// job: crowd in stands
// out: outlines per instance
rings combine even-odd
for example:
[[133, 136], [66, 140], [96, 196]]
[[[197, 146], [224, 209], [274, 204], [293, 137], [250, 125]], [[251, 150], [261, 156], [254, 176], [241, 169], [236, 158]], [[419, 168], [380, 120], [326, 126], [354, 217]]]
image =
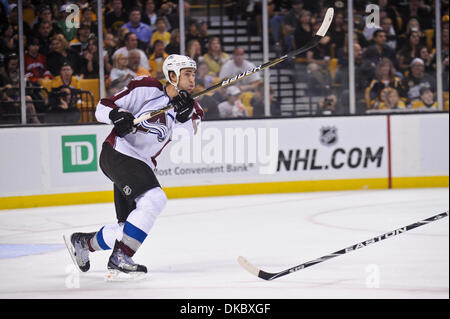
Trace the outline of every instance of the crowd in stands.
[[[98, 13], [96, 1], [76, 0], [23, 0], [24, 62], [25, 66], [27, 111], [29, 123], [79, 122], [81, 118], [79, 106], [86, 102], [79, 97], [85, 80], [99, 78], [99, 59], [103, 59], [106, 93], [111, 96], [124, 88], [131, 79], [140, 76], [151, 76], [165, 83], [162, 66], [168, 54], [180, 54], [180, 34], [177, 1], [157, 0], [101, 0], [103, 11]], [[298, 57], [296, 65], [303, 65], [312, 79], [311, 90], [319, 92], [324, 98], [317, 107], [318, 114], [348, 113], [349, 102], [348, 43], [353, 43], [355, 60], [357, 111], [361, 113], [374, 110], [436, 108], [436, 45], [434, 41], [434, 1], [420, 0], [403, 1], [393, 0], [370, 1], [377, 3], [380, 8], [380, 27], [368, 28], [365, 22], [365, 7], [369, 1], [355, 0], [355, 32], [353, 42], [349, 40], [345, 1], [333, 1], [271, 0], [269, 6], [271, 51], [278, 53], [286, 53], [305, 44], [319, 28], [327, 7], [332, 6], [336, 9], [335, 18], [328, 34], [316, 48]], [[197, 92], [214, 85], [221, 79], [231, 77], [256, 66], [246, 56], [244, 48], [237, 46], [229, 55], [223, 51], [221, 37], [209, 36], [207, 21], [199, 21], [192, 17], [189, 1], [185, 1], [186, 43], [186, 54], [197, 62]], [[19, 67], [18, 8], [14, 1], [0, 0], [0, 123], [20, 123]], [[206, 118], [265, 116], [262, 75], [257, 73], [227, 88], [215, 91], [213, 95], [203, 95], [200, 101], [205, 106]], [[444, 1], [442, 11], [442, 60], [446, 107], [448, 111], [448, 2]], [[261, 2], [253, 0], [231, 1], [245, 12], [239, 18], [255, 21], [255, 33], [261, 34]], [[281, 116], [281, 107], [271, 87], [270, 109], [272, 116]], [[98, 48], [98, 14], [102, 15], [103, 51]], [[74, 19], [70, 7], [74, 3], [80, 10], [79, 23]]]
[[[355, 71], [356, 105], [358, 113], [371, 112], [379, 110], [437, 109], [436, 65], [435, 20], [435, 1], [421, 0], [402, 1], [396, 0], [386, 0], [370, 1], [354, 0], [354, 17], [355, 24], [353, 42], [355, 61]], [[316, 48], [299, 57], [296, 61], [305, 66], [313, 81], [312, 90], [318, 91], [325, 98], [319, 103], [318, 114], [331, 114], [348, 113], [349, 97], [348, 50], [348, 28], [347, 9], [344, 1], [309, 1], [295, 0], [291, 1], [273, 0], [270, 22], [271, 32], [274, 48], [284, 53], [304, 45], [320, 25], [321, 18], [329, 5], [335, 7], [335, 15], [333, 23], [327, 35]], [[444, 96], [444, 109], [448, 110], [449, 20], [448, 1], [441, 1], [442, 45], [442, 72]], [[370, 4], [377, 4], [379, 9], [379, 25], [366, 23], [368, 14], [365, 7]]]

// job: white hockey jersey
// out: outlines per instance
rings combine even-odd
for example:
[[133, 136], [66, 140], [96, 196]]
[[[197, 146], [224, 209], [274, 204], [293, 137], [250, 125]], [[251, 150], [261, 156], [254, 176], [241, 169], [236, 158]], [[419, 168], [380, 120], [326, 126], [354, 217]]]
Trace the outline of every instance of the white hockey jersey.
[[[176, 113], [173, 109], [143, 122], [138, 127], [136, 134], [127, 134], [124, 138], [117, 137], [114, 128], [105, 141], [112, 145], [114, 149], [124, 154], [140, 160], [146, 163], [153, 169], [157, 166], [156, 158], [170, 141], [173, 129], [178, 126], [182, 126], [192, 133], [194, 130], [193, 125], [193, 121], [203, 118], [203, 111], [196, 101], [192, 120], [180, 124], [175, 118]], [[129, 82], [125, 88], [110, 98], [101, 99], [97, 106], [95, 114], [98, 121], [103, 123], [112, 124], [109, 118], [109, 112], [113, 109], [117, 107], [124, 109], [133, 114], [136, 118], [146, 113], [161, 109], [169, 104], [170, 99], [161, 83], [157, 80], [151, 77], [139, 77]]]

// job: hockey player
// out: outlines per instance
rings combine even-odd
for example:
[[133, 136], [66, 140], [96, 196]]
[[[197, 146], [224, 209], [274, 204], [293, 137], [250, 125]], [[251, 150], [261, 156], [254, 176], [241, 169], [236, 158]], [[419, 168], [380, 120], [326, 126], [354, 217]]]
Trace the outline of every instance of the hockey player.
[[[128, 275], [141, 275], [147, 273], [147, 268], [134, 262], [132, 257], [142, 244], [158, 216], [165, 207], [167, 199], [153, 171], [157, 165], [156, 158], [171, 139], [172, 130], [177, 126], [182, 126], [191, 132], [195, 131], [197, 122], [203, 117], [203, 109], [189, 96], [195, 86], [196, 63], [188, 57], [174, 54], [169, 56], [163, 64], [163, 71], [168, 84], [163, 87], [161, 83], [152, 77], [142, 77], [134, 79], [121, 91], [110, 98], [102, 99], [97, 106], [96, 117], [99, 122], [113, 124], [114, 128], [103, 144], [99, 160], [102, 171], [114, 184], [114, 200], [117, 219], [117, 223], [106, 225], [96, 232], [90, 233], [74, 233], [65, 241], [73, 260], [82, 272], [89, 271], [89, 252], [112, 249], [112, 253], [108, 261], [109, 277]], [[133, 123], [134, 118], [162, 108], [172, 102], [173, 108], [167, 112], [143, 122], [136, 127]]]

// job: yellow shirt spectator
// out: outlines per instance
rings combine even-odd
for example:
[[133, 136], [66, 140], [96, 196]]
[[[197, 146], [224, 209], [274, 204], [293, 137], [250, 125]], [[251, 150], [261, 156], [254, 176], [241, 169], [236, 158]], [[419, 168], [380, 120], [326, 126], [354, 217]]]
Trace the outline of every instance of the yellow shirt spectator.
[[150, 44], [153, 48], [155, 41], [159, 40], [163, 42], [165, 47], [166, 46], [170, 43], [171, 38], [171, 34], [166, 30], [167, 28], [166, 21], [162, 18], [158, 18], [156, 22], [156, 29], [152, 36]]
[[422, 87], [420, 90], [420, 98], [412, 101], [411, 104], [411, 108], [414, 109], [438, 109], [438, 104], [434, 97], [434, 95], [430, 87]]
[[169, 44], [170, 42], [171, 36], [169, 32], [165, 31], [162, 33], [161, 33], [157, 31], [154, 33], [153, 34], [151, 40], [151, 46], [153, 46], [156, 40], [162, 40], [165, 46]]

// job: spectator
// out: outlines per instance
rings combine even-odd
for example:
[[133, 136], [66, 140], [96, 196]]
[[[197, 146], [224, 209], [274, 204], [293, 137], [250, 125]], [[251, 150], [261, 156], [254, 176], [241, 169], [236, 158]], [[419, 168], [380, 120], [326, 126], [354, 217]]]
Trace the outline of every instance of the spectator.
[[50, 51], [47, 57], [47, 61], [48, 69], [53, 76], [57, 76], [59, 73], [62, 66], [65, 62], [70, 62], [75, 73], [78, 75], [82, 68], [81, 65], [81, 59], [78, 53], [77, 53], [70, 48], [67, 42], [62, 34], [58, 34], [51, 38]]
[[299, 27], [301, 14], [303, 9], [303, 0], [294, 0], [292, 4], [292, 8], [285, 16], [282, 24], [282, 28], [284, 35], [284, 51], [290, 51], [293, 49], [294, 39], [296, 31]]
[[392, 50], [396, 51], [397, 49], [397, 38], [393, 24], [392, 19], [388, 17], [386, 17], [381, 20], [381, 24], [382, 30], [386, 31], [387, 40], [386, 45], [390, 47]]
[[76, 37], [70, 41], [69, 45], [71, 49], [78, 53], [82, 57], [83, 53], [87, 48], [88, 47], [90, 34], [91, 34], [89, 26], [85, 24], [80, 24], [80, 28], [78, 28], [76, 33]]
[[201, 56], [201, 46], [198, 40], [194, 39], [193, 39], [189, 41], [187, 45], [187, 50], [186, 55], [196, 62], [198, 62], [198, 60]]
[[75, 23], [70, 25], [66, 23], [66, 20], [71, 13], [71, 11], [66, 11], [67, 7], [67, 4], [65, 4], [60, 7], [60, 19], [58, 19], [56, 23], [64, 36], [69, 43], [75, 37], [77, 30]]
[[402, 98], [406, 98], [406, 93], [402, 86], [401, 79], [395, 76], [395, 70], [392, 63], [389, 59], [385, 58], [378, 63], [376, 70], [376, 76], [369, 86], [366, 90], [366, 101], [368, 109], [379, 109], [379, 105], [382, 101], [381, 96], [381, 92], [387, 87], [393, 88], [397, 90]]
[[[310, 12], [306, 10], [302, 10], [300, 14], [300, 20], [299, 24], [296, 29], [294, 34], [294, 38], [295, 48], [299, 48], [305, 45], [313, 36], [313, 28], [311, 25], [311, 12]], [[299, 55], [299, 57], [303, 57], [306, 55]], [[290, 48], [289, 51], [291, 50]]]
[[98, 30], [98, 25], [96, 21], [92, 19], [93, 14], [94, 14], [92, 10], [89, 6], [82, 8], [82, 11], [80, 25], [84, 25], [88, 26], [90, 33], [95, 34], [93, 35], [97, 36]]
[[1, 31], [0, 44], [0, 54], [1, 54], [6, 57], [7, 56], [14, 53], [18, 53], [18, 35], [14, 33], [12, 25], [11, 25], [7, 23], [5, 24], [4, 24], [0, 31]]
[[50, 101], [49, 105], [49, 109], [45, 117], [46, 123], [75, 123], [79, 121], [81, 114], [80, 110], [76, 107], [76, 101], [73, 95], [73, 90], [68, 86], [62, 86], [54, 89], [51, 93]]
[[[264, 85], [262, 84], [257, 87], [257, 88], [253, 96], [250, 101], [250, 104], [253, 108], [253, 117], [264, 117], [265, 115], [264, 87]], [[281, 117], [281, 106], [279, 102], [274, 97], [274, 92], [272, 87], [270, 87], [269, 99], [270, 107], [270, 116], [275, 117]]]
[[447, 94], [444, 94], [446, 100], [443, 105], [447, 106], [446, 110], [448, 110], [448, 105], [449, 101], [448, 97], [449, 87], [449, 28], [447, 27], [448, 28], [443, 28], [442, 33], [442, 67], [443, 87], [443, 91]]
[[116, 43], [116, 39], [112, 33], [107, 33], [104, 38], [104, 46], [103, 50], [104, 58], [104, 65], [106, 74], [109, 74], [112, 68], [112, 57], [117, 47]]
[[46, 57], [39, 53], [39, 39], [35, 38], [32, 38], [27, 41], [27, 51], [24, 56], [25, 71], [27, 80], [31, 82], [39, 85], [43, 77], [51, 79], [52, 77], [51, 73], [47, 68]]
[[[208, 94], [203, 94], [205, 95], [200, 96], [196, 101], [200, 104], [204, 112], [204, 116], [203, 120], [218, 119], [220, 118], [220, 116], [218, 108], [218, 101]], [[200, 84], [196, 85], [194, 89], [193, 94], [197, 94], [205, 89], [205, 87]]]
[[141, 11], [136, 7], [130, 11], [129, 18], [129, 22], [128, 22], [122, 26], [128, 29], [129, 31], [134, 33], [143, 46], [143, 48], [147, 48], [148, 44], [149, 44], [152, 37], [153, 32], [147, 24], [141, 22]]
[[150, 67], [148, 63], [148, 59], [144, 51], [138, 49], [138, 42], [137, 37], [134, 33], [130, 32], [128, 32], [125, 36], [124, 38], [125, 46], [121, 47], [122, 48], [117, 49], [113, 55], [113, 59], [117, 54], [121, 54], [127, 57], [128, 57], [128, 51], [137, 49], [141, 57], [140, 61], [140, 65], [146, 69], [150, 71]]
[[140, 55], [138, 51], [136, 50], [130, 50], [128, 56], [128, 68], [136, 74], [136, 76], [151, 76], [151, 73], [140, 65]]
[[162, 66], [164, 61], [168, 56], [164, 49], [164, 44], [165, 43], [160, 40], [156, 40], [154, 44], [154, 51], [152, 55], [151, 55], [149, 59], [149, 63], [151, 70], [151, 75], [155, 78], [159, 80], [164, 80], [165, 78], [162, 68]]
[[433, 20], [433, 16], [432, 9], [430, 5], [426, 4], [424, 0], [409, 0], [407, 9], [402, 13], [402, 18], [403, 16], [404, 21], [408, 21], [412, 18], [416, 18], [424, 30], [433, 28], [432, 22]]
[[435, 52], [432, 53], [434, 54], [429, 54], [427, 46], [421, 46], [418, 51], [419, 52], [418, 57], [422, 59], [424, 61], [425, 65], [425, 72], [431, 76], [435, 76]]
[[[42, 5], [38, 10], [38, 15], [35, 20], [32, 24], [32, 28], [35, 28], [39, 23], [43, 21], [48, 22], [50, 23], [55, 34], [59, 33], [63, 33], [56, 21], [54, 21], [51, 7], [48, 5]], [[33, 30], [36, 32], [37, 30], [38, 29]]]
[[207, 63], [204, 61], [202, 61], [197, 64], [196, 85], [200, 85], [204, 87], [204, 88], [208, 88], [212, 86], [217, 80], [217, 78], [212, 76], [208, 74], [209, 71]]
[[334, 115], [338, 114], [337, 105], [338, 99], [336, 95], [335, 94], [331, 94], [320, 100], [316, 113], [318, 115]]
[[147, 0], [145, 3], [145, 8], [144, 12], [142, 16], [142, 22], [150, 26], [150, 28], [154, 33], [156, 29], [156, 21], [158, 17], [157, 12], [156, 14], [156, 9], [155, 5], [154, 0]]
[[403, 46], [400, 50], [397, 55], [398, 63], [399, 70], [403, 73], [407, 71], [410, 64], [413, 59], [419, 57], [419, 53], [420, 37], [418, 31], [412, 31], [408, 38], [408, 43]]
[[[324, 36], [316, 47], [306, 53], [306, 62], [308, 63], [307, 70], [312, 76], [313, 83], [311, 89], [318, 92], [317, 94], [323, 93], [323, 90], [329, 90], [331, 87], [331, 75], [329, 69], [331, 45], [331, 40], [329, 36]], [[321, 22], [318, 21], [314, 26], [314, 33], [320, 28]]]
[[121, 9], [123, 9], [122, 0], [113, 0], [112, 3], [112, 10], [106, 13], [105, 16], [105, 26], [108, 32], [110, 33], [117, 34], [118, 30], [128, 21], [128, 17], [126, 13]]
[[207, 46], [209, 41], [208, 26], [206, 22], [204, 21], [198, 23], [198, 28], [197, 39], [199, 42], [201, 46], [201, 53], [202, 55], [206, 53], [207, 51]]
[[171, 33], [171, 38], [170, 42], [165, 48], [165, 50], [169, 55], [174, 54], [179, 54], [180, 52], [180, 34], [179, 29], [173, 29]]
[[[272, 39], [275, 45], [275, 49], [281, 51], [283, 43], [283, 21], [285, 17], [291, 8], [290, 4], [283, 1], [269, 1], [273, 8], [272, 15], [269, 22]], [[295, 26], [292, 30], [292, 35], [295, 28]], [[296, 24], [296, 19], [292, 21]]]
[[391, 19], [395, 34], [399, 34], [400, 33], [399, 24], [398, 26], [397, 19], [401, 16], [396, 7], [391, 1], [387, 0], [379, 0], [378, 3], [379, 9], [380, 7], [380, 12], [386, 12], [386, 17]]
[[244, 117], [248, 117], [248, 112], [247, 110], [239, 98], [241, 92], [239, 88], [235, 86], [229, 86], [226, 90], [227, 100], [219, 104], [218, 107], [219, 113], [221, 118], [231, 118]]
[[97, 38], [91, 38], [88, 42], [87, 48], [83, 51], [82, 62], [83, 69], [82, 74], [84, 74], [84, 78], [89, 79], [99, 79], [99, 54], [97, 42]]
[[37, 36], [40, 42], [40, 51], [39, 53], [43, 55], [48, 57], [48, 55], [50, 52], [50, 47], [51, 39], [54, 33], [50, 22], [42, 21], [37, 26]]
[[378, 62], [384, 58], [391, 60], [396, 67], [397, 62], [394, 50], [393, 50], [388, 46], [386, 44], [387, 39], [386, 32], [380, 29], [374, 32], [373, 36], [373, 40], [374, 44], [369, 46], [363, 54], [363, 58], [369, 60], [374, 64], [378, 64]]
[[330, 37], [333, 45], [334, 45], [335, 49], [342, 48], [345, 46], [345, 41], [347, 33], [348, 35], [347, 26], [346, 26], [348, 23], [345, 18], [344, 12], [340, 11], [337, 11], [334, 18], [333, 25], [330, 29], [329, 32]]
[[174, 12], [174, 4], [170, 2], [166, 2], [161, 5], [159, 10], [158, 13], [158, 17], [162, 17], [166, 22], [167, 31], [169, 31], [169, 32], [173, 29], [178, 28], [178, 24], [179, 24], [178, 20], [178, 16], [176, 10]]
[[113, 61], [114, 61], [110, 76], [109, 95], [113, 95], [123, 89], [136, 75], [135, 73], [128, 68], [128, 57], [124, 55], [119, 53], [113, 57]]
[[[19, 34], [18, 15], [18, 11], [17, 4], [13, 3], [9, 5], [9, 22], [12, 26], [13, 27], [13, 31], [15, 34]], [[25, 37], [31, 37], [33, 33], [31, 29], [27, 23], [23, 23], [23, 33]]]
[[230, 58], [228, 54], [222, 51], [220, 40], [218, 37], [211, 37], [208, 47], [208, 52], [199, 60], [204, 60], [208, 65], [209, 71], [211, 75], [215, 76], [219, 76], [222, 67], [226, 62], [230, 60]]
[[52, 88], [54, 89], [63, 86], [74, 88], [74, 89], [79, 87], [78, 81], [79, 81], [78, 77], [74, 75], [74, 71], [70, 63], [66, 61], [61, 65], [59, 73], [53, 80], [52, 83]]
[[199, 34], [197, 22], [196, 20], [191, 20], [188, 27], [186, 34], [186, 43], [194, 39], [198, 39], [198, 32]]
[[417, 99], [419, 99], [420, 95], [420, 89], [423, 87], [429, 87], [435, 93], [436, 83], [434, 77], [431, 76], [425, 73], [425, 65], [423, 60], [419, 58], [415, 58], [410, 65], [410, 75], [403, 80], [403, 85], [407, 92], [408, 99], [411, 101]]
[[381, 91], [381, 102], [379, 105], [378, 109], [381, 110], [403, 110], [407, 109], [405, 104], [400, 97], [398, 92], [396, 89], [389, 87], [386, 88]]
[[[223, 65], [219, 75], [219, 79], [229, 78], [251, 69], [255, 68], [255, 65], [249, 61], [244, 59], [245, 53], [243, 49], [237, 46], [233, 52], [233, 58], [227, 62]], [[241, 91], [254, 91], [261, 81], [261, 77], [259, 73], [254, 73], [254, 74], [243, 79], [238, 82], [238, 85]]]
[[437, 110], [438, 108], [438, 103], [436, 100], [432, 90], [428, 87], [422, 87], [420, 90], [420, 94], [419, 98], [416, 99], [411, 102], [411, 108], [415, 110], [431, 110], [429, 109]]
[[164, 44], [166, 46], [170, 43], [171, 35], [167, 30], [166, 21], [162, 18], [158, 18], [156, 24], [156, 30], [153, 34], [151, 38], [151, 46], [153, 47], [156, 40], [161, 40]]
[[418, 32], [421, 44], [427, 44], [425, 43], [426, 41], [423, 32], [422, 33], [419, 21], [415, 18], [413, 18], [408, 21], [405, 32], [399, 35], [398, 40], [399, 44], [398, 48], [400, 48], [406, 45], [409, 41], [410, 34], [413, 32]]
[[[355, 84], [356, 98], [357, 112], [360, 113], [364, 112], [366, 108], [365, 97], [365, 90], [369, 85], [375, 75], [375, 68], [373, 67], [371, 62], [367, 61], [362, 58], [362, 47], [358, 44], [354, 44], [355, 70]], [[348, 60], [345, 59], [338, 69], [335, 76], [334, 83], [335, 87], [337, 88], [339, 101], [338, 106], [349, 106], [349, 85]], [[348, 113], [348, 110], [342, 110], [343, 113]]]
[[118, 48], [125, 46], [125, 37], [130, 33], [132, 33], [125, 27], [119, 29], [117, 37], [118, 37], [118, 42], [117, 47], [120, 47]]
[[[21, 111], [20, 94], [19, 56], [14, 53], [8, 56], [5, 62], [5, 70], [0, 73], [0, 100], [4, 100], [0, 104], [0, 114], [4, 123], [21, 123], [20, 116]], [[40, 123], [35, 106], [32, 102], [32, 98], [28, 95], [26, 95], [26, 101], [27, 123]]]

